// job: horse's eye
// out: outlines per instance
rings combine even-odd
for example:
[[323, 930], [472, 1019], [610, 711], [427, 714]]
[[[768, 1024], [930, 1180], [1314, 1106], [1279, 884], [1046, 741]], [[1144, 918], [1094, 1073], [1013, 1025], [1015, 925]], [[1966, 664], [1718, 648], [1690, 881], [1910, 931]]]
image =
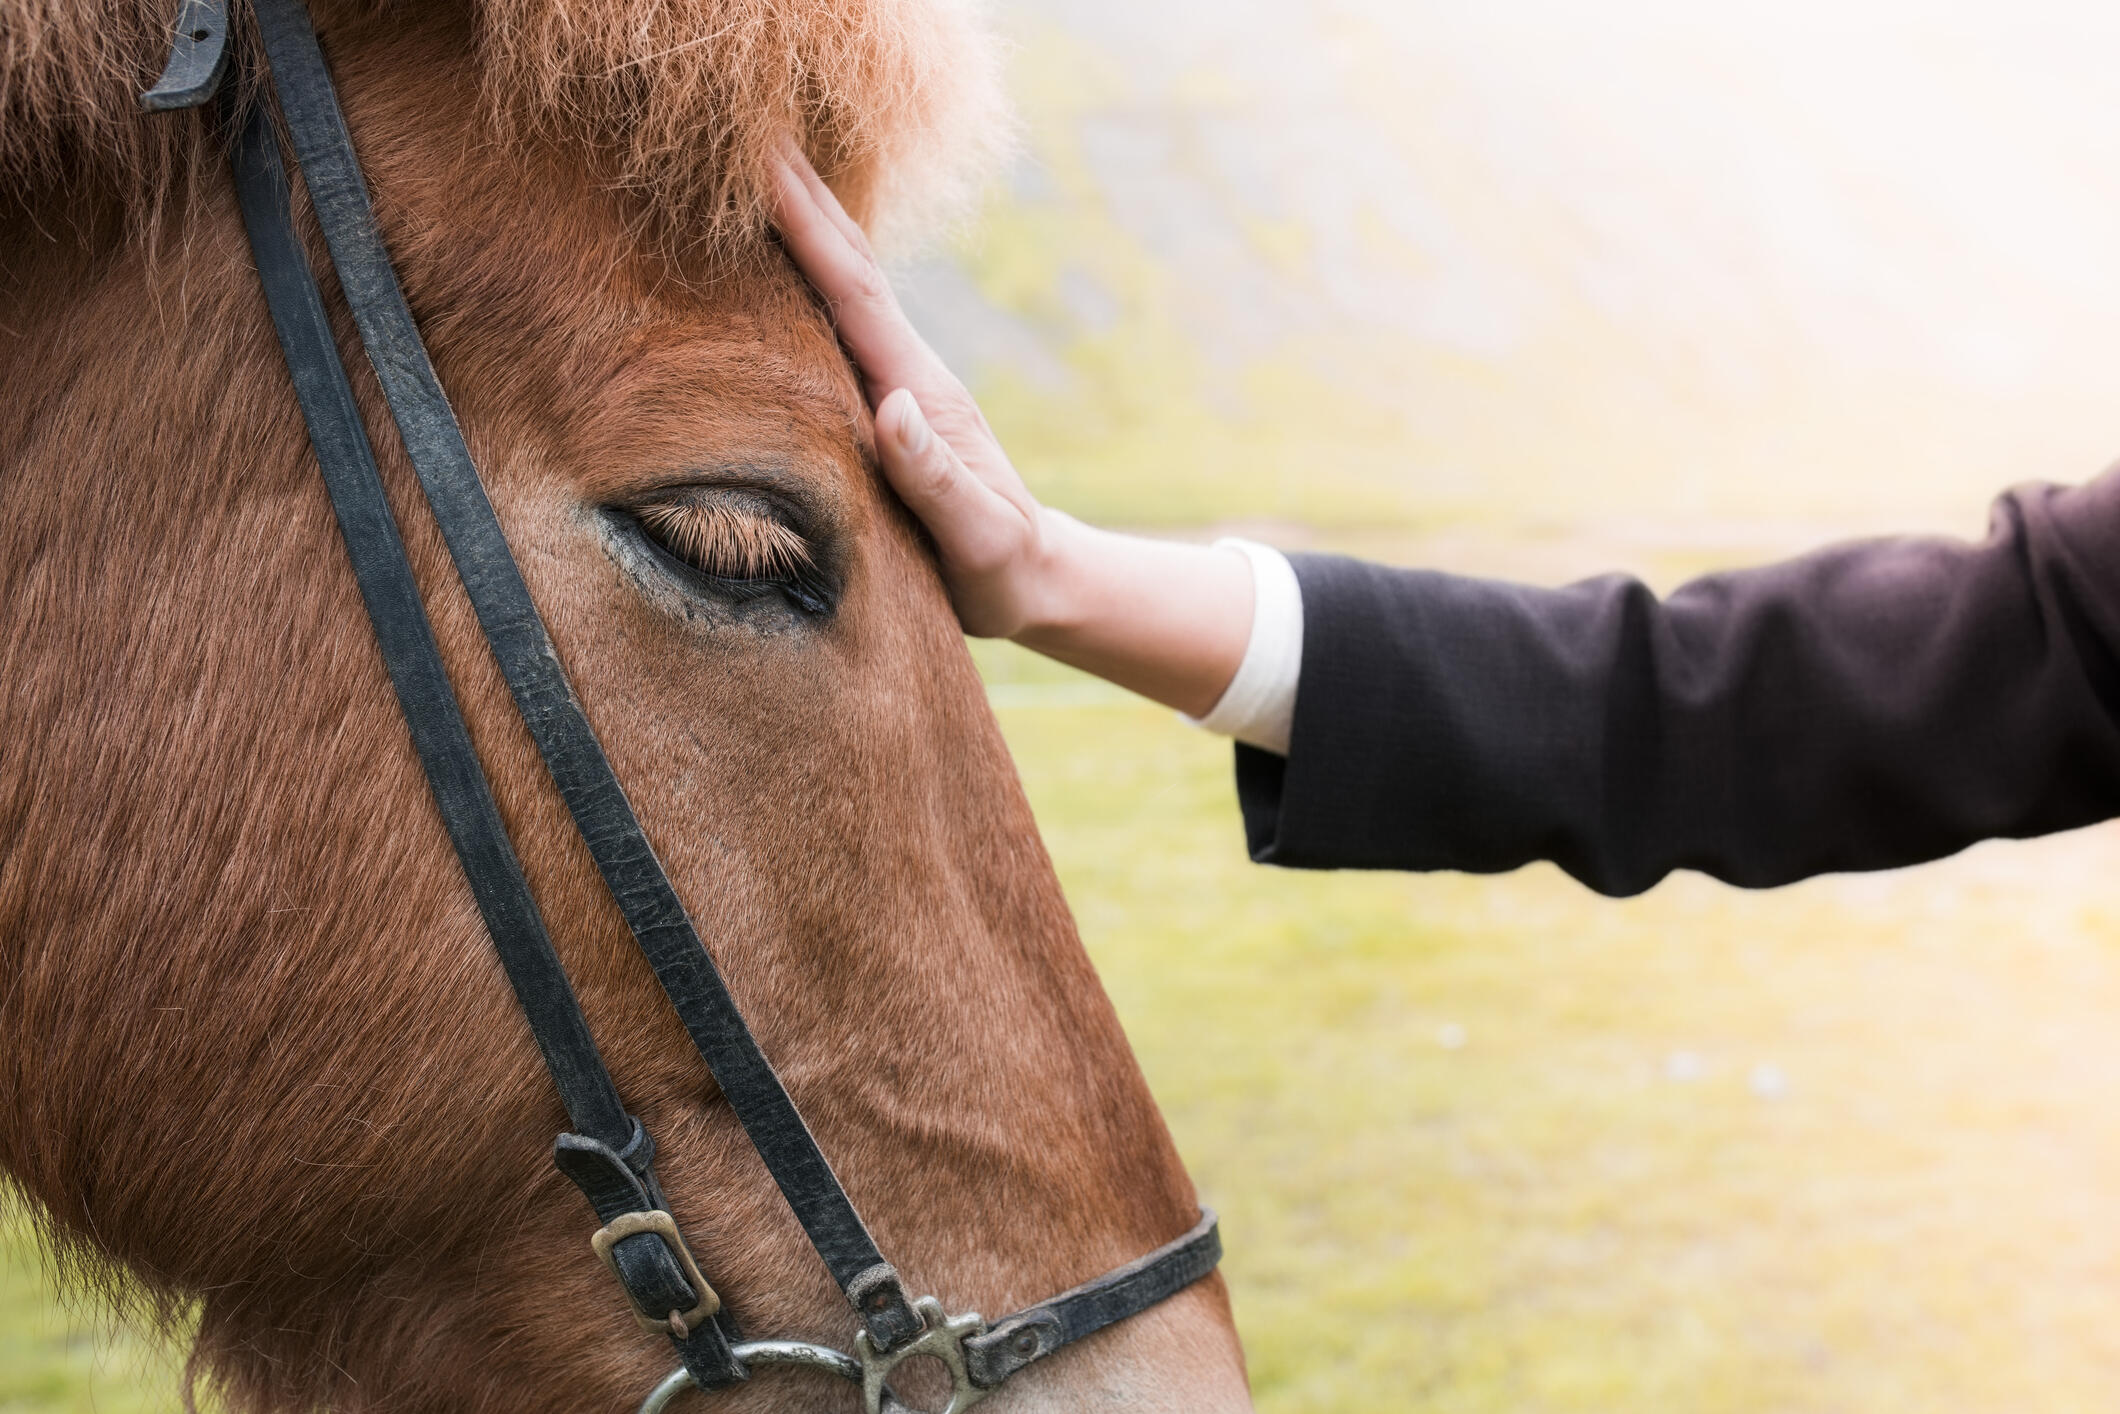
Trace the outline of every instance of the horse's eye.
[[654, 503], [637, 509], [634, 514], [648, 537], [664, 551], [712, 579], [743, 582], [789, 583], [807, 576], [814, 569], [809, 547], [796, 531], [764, 511], [728, 503], [724, 500], [687, 497]]
[[621, 510], [662, 563], [665, 571], [697, 593], [725, 601], [749, 602], [776, 595], [804, 614], [829, 614], [835, 597], [830, 577], [824, 573], [806, 537], [791, 524], [781, 505], [767, 496], [729, 488], [693, 488]]

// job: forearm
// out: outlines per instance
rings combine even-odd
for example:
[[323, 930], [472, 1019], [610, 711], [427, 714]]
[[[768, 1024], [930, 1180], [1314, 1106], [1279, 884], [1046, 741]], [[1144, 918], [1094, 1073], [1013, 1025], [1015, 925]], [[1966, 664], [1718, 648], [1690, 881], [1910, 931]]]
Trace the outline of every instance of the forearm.
[[1145, 538], [1096, 529], [1061, 513], [1046, 510], [1025, 624], [1011, 636], [1017, 643], [1199, 718], [1212, 711], [1241, 664], [1251, 632], [1254, 606], [1253, 570], [1243, 554], [1233, 549]]

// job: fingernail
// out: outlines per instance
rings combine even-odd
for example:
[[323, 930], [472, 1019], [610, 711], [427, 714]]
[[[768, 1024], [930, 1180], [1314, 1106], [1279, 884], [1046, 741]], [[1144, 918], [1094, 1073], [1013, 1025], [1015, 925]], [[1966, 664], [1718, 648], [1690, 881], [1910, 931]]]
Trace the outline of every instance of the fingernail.
[[927, 449], [931, 438], [931, 430], [917, 402], [908, 392], [903, 397], [903, 407], [900, 418], [898, 438], [902, 447], [909, 455], [918, 456]]

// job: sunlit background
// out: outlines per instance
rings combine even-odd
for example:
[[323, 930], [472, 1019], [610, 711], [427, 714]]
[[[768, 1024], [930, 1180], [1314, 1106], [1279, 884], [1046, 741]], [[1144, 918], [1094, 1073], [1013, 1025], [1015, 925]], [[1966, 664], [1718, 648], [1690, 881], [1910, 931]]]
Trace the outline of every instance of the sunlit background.
[[[2083, 480], [2120, 450], [2120, 11], [2076, 4], [1809, 3], [1015, 0], [1001, 6], [1024, 125], [1022, 155], [972, 230], [904, 271], [908, 304], [966, 375], [1041, 495], [1089, 519], [1196, 537], [1237, 529], [1280, 544], [1550, 582], [1621, 567], [1665, 587], [1700, 569], [1759, 561], [1846, 535], [1912, 530], [1978, 535], [1992, 493], [2020, 479]], [[1293, 876], [1244, 863], [1224, 747], [1117, 693], [1003, 647], [979, 646], [981, 664], [1082, 927], [1206, 1199], [1224, 1211], [1229, 1277], [1262, 1410], [1756, 1413], [2112, 1410], [2120, 1392], [2120, 835], [2104, 828], [1908, 871], [1749, 895], [1685, 877], [1624, 905], [1595, 899], [1546, 868], [1499, 879]], [[162, 1351], [58, 1310], [19, 1238], [0, 1267], [0, 1411], [169, 1409], [177, 1386]]]
[[2114, 450], [2112, 333], [2120, 305], [2120, 101], [2112, 81], [2120, 19], [2092, 5], [1552, 3], [1020, 0], [1007, 8], [1029, 151], [960, 258], [921, 271], [914, 290], [927, 327], [986, 391], [1053, 495], [1120, 519], [1287, 518], [1322, 527], [1745, 521], [1979, 524], [1980, 506], [2005, 481], [2089, 472]]

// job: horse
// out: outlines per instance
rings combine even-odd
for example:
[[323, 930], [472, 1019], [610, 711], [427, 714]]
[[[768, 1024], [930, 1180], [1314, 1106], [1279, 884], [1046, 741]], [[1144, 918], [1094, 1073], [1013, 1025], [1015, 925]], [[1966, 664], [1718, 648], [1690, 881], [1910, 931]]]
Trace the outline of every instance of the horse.
[[[589, 1252], [587, 1212], [548, 1157], [563, 1117], [428, 793], [345, 559], [255, 276], [225, 162], [228, 111], [148, 117], [135, 106], [171, 38], [167, 0], [0, 0], [0, 1076], [0, 1165], [76, 1283], [191, 1334], [186, 1384], [233, 1412], [628, 1408], [672, 1363]], [[1198, 1217], [1194, 1190], [1084, 951], [923, 540], [878, 481], [867, 407], [823, 310], [769, 236], [773, 154], [795, 141], [864, 222], [918, 222], [925, 201], [964, 187], [999, 127], [990, 42], [949, 0], [333, 0], [312, 6], [388, 247], [523, 575], [632, 803], [764, 1050], [908, 1286], [959, 1310], [1007, 1311], [1165, 1244]], [[659, 991], [511, 703], [368, 369], [350, 356], [355, 394], [470, 732], [532, 889], [625, 1101], [659, 1140], [661, 1179], [700, 1264], [743, 1329], [847, 1346], [856, 1323]], [[1226, 1288], [1213, 1276], [998, 1388], [995, 1411], [1250, 1409]], [[860, 1407], [846, 1386], [786, 1371], [685, 1400], [736, 1414]], [[233, 92], [260, 91], [254, 39], [239, 9]], [[297, 201], [297, 225], [322, 271], [314, 214]], [[339, 343], [352, 321], [326, 278]]]

